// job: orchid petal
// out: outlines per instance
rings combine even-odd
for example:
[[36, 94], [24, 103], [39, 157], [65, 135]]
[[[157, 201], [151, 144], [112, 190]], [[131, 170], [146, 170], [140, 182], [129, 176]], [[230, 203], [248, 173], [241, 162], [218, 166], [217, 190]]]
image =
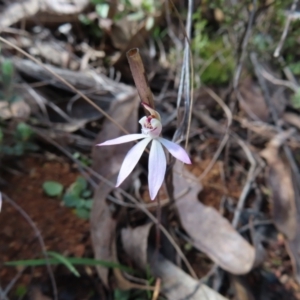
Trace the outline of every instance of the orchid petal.
[[175, 143], [167, 140], [163, 138], [158, 138], [158, 139], [167, 149], [174, 157], [183, 162], [187, 164], [191, 164], [191, 161], [188, 155], [184, 149], [182, 147]]
[[143, 153], [143, 152], [148, 144], [152, 139], [150, 138], [145, 138], [145, 139], [141, 141], [132, 147], [126, 155], [121, 167], [117, 180], [116, 187], [118, 187], [128, 176], [132, 171], [138, 162]]
[[125, 143], [140, 139], [148, 137], [146, 135], [142, 134], [128, 134], [130, 135], [125, 135], [117, 138], [106, 141], [100, 144], [97, 144], [97, 146], [103, 146], [119, 144]]
[[166, 168], [166, 157], [163, 148], [160, 143], [160, 142], [155, 139], [153, 139], [149, 157], [149, 172], [148, 176], [149, 190], [151, 200], [154, 200], [163, 182], [165, 176]]

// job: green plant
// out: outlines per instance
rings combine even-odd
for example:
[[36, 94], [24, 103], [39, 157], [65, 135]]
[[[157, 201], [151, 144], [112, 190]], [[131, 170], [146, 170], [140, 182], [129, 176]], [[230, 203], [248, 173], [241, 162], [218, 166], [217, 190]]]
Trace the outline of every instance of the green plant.
[[39, 259], [25, 260], [5, 262], [4, 265], [9, 266], [41, 266], [49, 264], [52, 265], [62, 264], [66, 266], [74, 275], [79, 276], [79, 272], [75, 269], [74, 265], [95, 266], [100, 265], [107, 268], [117, 268], [124, 271], [131, 273], [134, 271], [130, 268], [117, 263], [100, 260], [93, 259], [89, 258], [78, 258], [66, 257], [56, 252], [47, 252], [49, 259]]
[[115, 289], [114, 292], [114, 300], [126, 300], [130, 299], [130, 292], [129, 290], [125, 290]]
[[14, 75], [14, 67], [12, 61], [9, 59], [3, 59], [0, 64], [0, 87], [1, 85], [0, 94], [0, 101], [8, 102], [8, 106], [18, 101], [22, 100], [22, 97], [14, 92], [14, 80], [15, 82]]
[[22, 285], [18, 285], [15, 291], [15, 296], [18, 296], [16, 297], [21, 298], [25, 296], [28, 291], [27, 287], [25, 285], [21, 284]]
[[79, 152], [75, 152], [73, 155], [74, 158], [79, 160], [80, 162], [86, 166], [90, 166], [92, 163], [92, 162], [91, 158]]
[[71, 185], [66, 191], [62, 199], [65, 206], [73, 208], [75, 208], [75, 212], [77, 216], [84, 219], [88, 219], [90, 214], [90, 212], [93, 202], [94, 201], [90, 198], [92, 193], [90, 189], [88, 189], [88, 185], [86, 180], [82, 177], [78, 177], [75, 182], [71, 184]]
[[225, 45], [222, 37], [216, 37], [210, 38], [207, 27], [207, 21], [202, 19], [201, 9], [200, 8], [193, 14], [193, 20], [194, 30], [193, 37], [191, 41], [191, 45], [194, 61], [195, 84], [197, 89], [202, 81], [205, 84], [223, 84], [229, 82], [232, 77], [235, 65], [235, 61], [232, 49]]
[[63, 185], [58, 182], [54, 181], [45, 181], [43, 184], [43, 189], [46, 194], [51, 197], [60, 196], [61, 196], [63, 189]]
[[0, 154], [5, 155], [22, 156], [25, 152], [30, 151], [36, 151], [40, 148], [33, 141], [34, 134], [30, 127], [26, 123], [22, 122], [19, 122], [14, 131], [12, 137], [8, 137], [6, 141], [4, 138], [3, 130], [3, 126], [2, 129], [0, 124]]

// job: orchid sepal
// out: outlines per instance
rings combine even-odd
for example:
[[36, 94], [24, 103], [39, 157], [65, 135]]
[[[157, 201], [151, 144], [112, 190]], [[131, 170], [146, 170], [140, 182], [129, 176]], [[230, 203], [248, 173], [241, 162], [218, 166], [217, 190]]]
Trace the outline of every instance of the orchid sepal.
[[165, 176], [166, 168], [166, 157], [162, 145], [167, 149], [169, 153], [179, 160], [187, 164], [191, 164], [191, 160], [186, 152], [182, 147], [175, 143], [160, 137], [162, 129], [161, 121], [159, 113], [157, 112], [145, 103], [141, 104], [150, 112], [150, 116], [146, 116], [140, 119], [139, 123], [142, 125], [142, 133], [125, 135], [111, 140], [109, 140], [97, 145], [98, 146], [104, 146], [120, 144], [130, 142], [136, 140], [143, 139], [131, 148], [126, 155], [122, 164], [120, 170], [117, 180], [116, 187], [120, 186], [122, 183], [129, 175], [137, 164], [144, 151], [149, 143], [152, 142], [149, 157], [149, 163], [148, 170], [149, 168], [148, 178], [149, 192], [151, 200], [155, 199], [162, 184]]

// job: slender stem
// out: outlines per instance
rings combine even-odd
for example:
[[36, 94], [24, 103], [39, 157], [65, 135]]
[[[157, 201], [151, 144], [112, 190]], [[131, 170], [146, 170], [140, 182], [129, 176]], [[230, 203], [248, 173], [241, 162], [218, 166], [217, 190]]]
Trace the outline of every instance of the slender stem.
[[139, 48], [135, 48], [131, 49], [126, 53], [129, 64], [134, 81], [138, 92], [142, 102], [143, 102], [147, 103], [150, 107], [154, 109], [154, 102], [152, 93], [149, 84], [146, 74], [143, 62], [139, 52]]
[[158, 194], [157, 199], [157, 208], [156, 206], [157, 211], [157, 215], [156, 232], [156, 240], [155, 255], [157, 255], [159, 254], [160, 244], [161, 235], [160, 234], [161, 216], [161, 208], [160, 197]]

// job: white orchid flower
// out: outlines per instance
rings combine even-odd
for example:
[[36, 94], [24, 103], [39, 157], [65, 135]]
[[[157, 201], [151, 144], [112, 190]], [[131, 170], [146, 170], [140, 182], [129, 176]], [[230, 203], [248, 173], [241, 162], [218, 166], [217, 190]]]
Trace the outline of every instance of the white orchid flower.
[[149, 111], [150, 116], [145, 116], [138, 121], [142, 127], [142, 134], [131, 134], [112, 139], [97, 145], [98, 146], [105, 146], [125, 143], [140, 139], [144, 139], [130, 149], [123, 162], [117, 179], [116, 187], [118, 187], [129, 175], [137, 164], [144, 151], [148, 144], [152, 141], [149, 157], [149, 164], [148, 179], [150, 198], [154, 200], [164, 180], [166, 169], [166, 157], [162, 145], [166, 147], [166, 148], [174, 157], [187, 164], [191, 164], [191, 160], [186, 152], [182, 147], [175, 143], [167, 140], [159, 136], [162, 130], [161, 119], [159, 113], [144, 103], [141, 104]]

